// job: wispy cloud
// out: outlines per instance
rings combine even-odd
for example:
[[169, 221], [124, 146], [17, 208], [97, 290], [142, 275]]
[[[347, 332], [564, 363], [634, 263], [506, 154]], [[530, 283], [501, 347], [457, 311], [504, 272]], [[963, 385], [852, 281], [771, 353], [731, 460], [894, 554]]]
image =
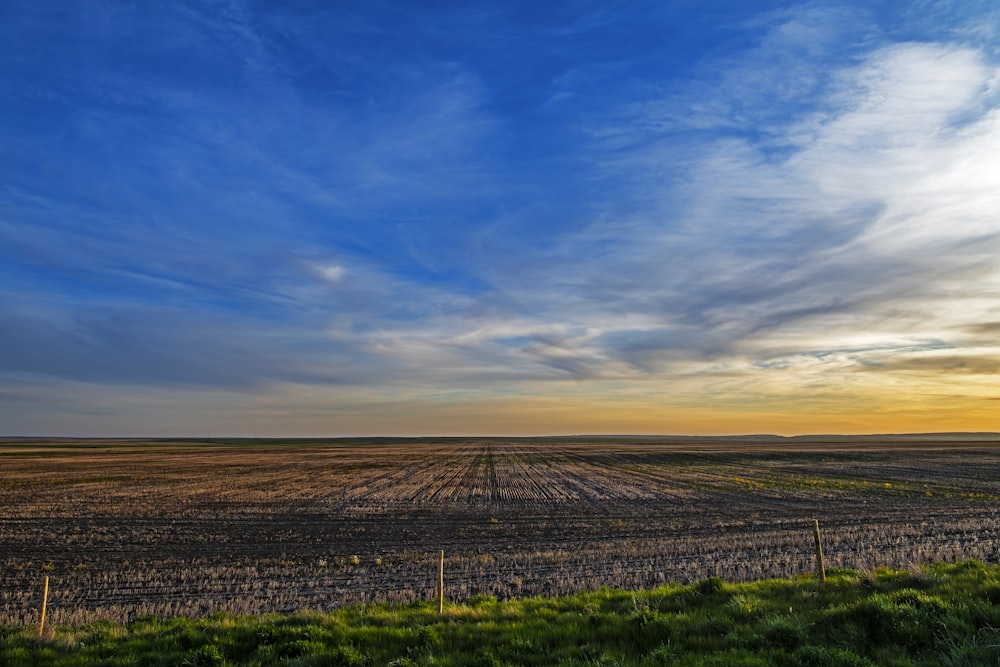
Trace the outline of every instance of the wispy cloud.
[[[842, 372], [890, 373], [920, 368], [968, 372], [990, 368], [989, 359], [1000, 351], [986, 340], [972, 341], [961, 330], [996, 318], [998, 228], [992, 211], [997, 209], [996, 115], [995, 67], [975, 50], [932, 44], [906, 44], [877, 50], [858, 63], [832, 73], [835, 81], [815, 110], [794, 119], [774, 142], [728, 138], [712, 141], [686, 178], [686, 208], [671, 212], [650, 193], [652, 207], [620, 219], [610, 215], [580, 235], [564, 237], [563, 246], [516, 275], [490, 277], [528, 314], [517, 337], [481, 334], [490, 328], [478, 325], [478, 352], [492, 344], [494, 358], [506, 360], [505, 368], [533, 369], [523, 378], [550, 381], [568, 377], [604, 386], [619, 379], [681, 382], [696, 377], [727, 378], [716, 388], [731, 401], [743, 391], [785, 394], [843, 383]], [[448, 335], [432, 329], [425, 346], [450, 345]], [[460, 376], [472, 367], [453, 358], [443, 366]], [[637, 169], [649, 163], [648, 153], [636, 151]], [[775, 369], [781, 369], [780, 387], [771, 382]]]
[[[616, 219], [594, 228], [593, 235], [613, 239], [617, 250], [604, 261], [584, 261], [581, 272], [590, 294], [631, 311], [658, 314], [665, 325], [684, 323], [729, 341], [719, 349], [740, 347], [748, 353], [775, 337], [798, 331], [799, 346], [808, 347], [811, 336], [823, 335], [822, 347], [834, 344], [829, 329], [849, 335], [859, 328], [921, 340], [946, 337], [946, 328], [996, 316], [990, 299], [1000, 267], [994, 259], [1000, 242], [994, 211], [998, 208], [996, 141], [1000, 138], [997, 125], [996, 68], [975, 50], [932, 44], [906, 44], [879, 49], [857, 65], [833, 73], [836, 83], [817, 105], [822, 109], [794, 119], [777, 139], [727, 138], [710, 141], [685, 177], [683, 209], [670, 211], [676, 183], [665, 177], [663, 206], [632, 215], [624, 227], [630, 238], [616, 233]], [[634, 167], [640, 171], [660, 158], [637, 150]], [[646, 179], [651, 204], [658, 204], [655, 184]]]

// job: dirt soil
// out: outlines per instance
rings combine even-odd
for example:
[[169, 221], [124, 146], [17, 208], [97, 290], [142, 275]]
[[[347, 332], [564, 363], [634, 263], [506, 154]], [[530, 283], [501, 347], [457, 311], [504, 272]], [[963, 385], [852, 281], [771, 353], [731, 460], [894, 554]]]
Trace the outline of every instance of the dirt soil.
[[37, 617], [44, 577], [50, 577], [49, 615], [53, 623], [72, 624], [103, 618], [124, 621], [143, 615], [196, 615], [324, 610], [350, 603], [431, 599], [434, 590], [439, 549], [445, 551], [446, 592], [450, 599], [562, 594], [601, 587], [637, 588], [716, 575], [731, 581], [791, 576], [814, 571], [813, 519], [821, 521], [827, 567], [874, 568], [973, 558], [995, 563], [1000, 554], [1000, 441], [944, 436], [940, 438], [686, 439], [681, 438], [313, 441], [0, 440], [0, 624], [28, 624]]

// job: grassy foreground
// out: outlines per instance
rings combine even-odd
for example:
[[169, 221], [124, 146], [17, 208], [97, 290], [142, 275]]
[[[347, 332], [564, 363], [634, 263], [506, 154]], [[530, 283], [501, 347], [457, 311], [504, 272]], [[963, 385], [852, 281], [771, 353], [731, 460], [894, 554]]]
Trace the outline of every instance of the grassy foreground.
[[808, 666], [1000, 665], [1000, 566], [973, 561], [956, 564], [937, 564], [918, 571], [879, 570], [868, 575], [842, 570], [830, 572], [826, 586], [809, 577], [732, 585], [713, 578], [688, 586], [673, 585], [640, 592], [607, 590], [554, 599], [535, 598], [500, 602], [489, 598], [447, 607], [442, 617], [433, 604], [356, 606], [327, 613], [304, 612], [293, 616], [240, 617], [221, 615], [199, 620], [142, 618], [125, 625], [101, 623], [75, 628], [57, 628], [41, 641], [35, 639], [33, 628], [0, 627], [0, 664], [12, 667], [32, 665], [161, 665], [165, 666], [274, 665], [318, 666], [407, 665], [487, 666], [508, 665], [771, 665]]

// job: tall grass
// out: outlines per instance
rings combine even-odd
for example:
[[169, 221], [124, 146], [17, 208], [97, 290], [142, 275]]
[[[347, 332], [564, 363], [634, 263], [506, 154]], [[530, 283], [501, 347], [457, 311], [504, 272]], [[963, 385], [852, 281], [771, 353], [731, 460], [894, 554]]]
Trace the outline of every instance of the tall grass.
[[358, 605], [327, 613], [302, 612], [288, 616], [217, 616], [199, 619], [145, 617], [123, 625], [104, 622], [73, 628], [57, 626], [45, 640], [37, 641], [31, 628], [0, 627], [0, 665], [172, 665], [404, 666], [603, 665], [737, 665], [840, 666], [1000, 665], [1000, 566], [968, 561], [957, 564], [937, 564], [923, 569], [874, 571], [828, 570], [827, 583], [821, 586], [815, 577], [733, 584], [712, 577], [688, 586], [672, 585], [637, 592], [606, 590], [556, 598], [530, 598], [502, 602], [488, 596], [447, 606], [442, 616], [433, 601], [402, 605]]

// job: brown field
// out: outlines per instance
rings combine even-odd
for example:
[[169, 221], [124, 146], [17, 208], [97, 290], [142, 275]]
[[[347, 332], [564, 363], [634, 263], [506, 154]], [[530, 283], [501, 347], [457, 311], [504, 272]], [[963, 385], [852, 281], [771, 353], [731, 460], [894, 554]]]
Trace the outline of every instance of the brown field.
[[446, 589], [450, 599], [560, 594], [604, 586], [634, 588], [717, 575], [731, 581], [790, 576], [814, 569], [811, 520], [820, 519], [828, 567], [872, 568], [971, 558], [997, 562], [1000, 554], [1000, 441], [996, 437], [941, 436], [904, 438], [566, 439], [161, 442], [0, 439], [0, 624], [26, 624], [36, 618], [43, 577], [51, 577], [49, 612], [52, 623], [72, 624], [102, 618], [125, 620], [142, 615], [194, 615], [327, 609], [348, 603], [428, 599], [433, 595], [438, 550], [446, 550]]

